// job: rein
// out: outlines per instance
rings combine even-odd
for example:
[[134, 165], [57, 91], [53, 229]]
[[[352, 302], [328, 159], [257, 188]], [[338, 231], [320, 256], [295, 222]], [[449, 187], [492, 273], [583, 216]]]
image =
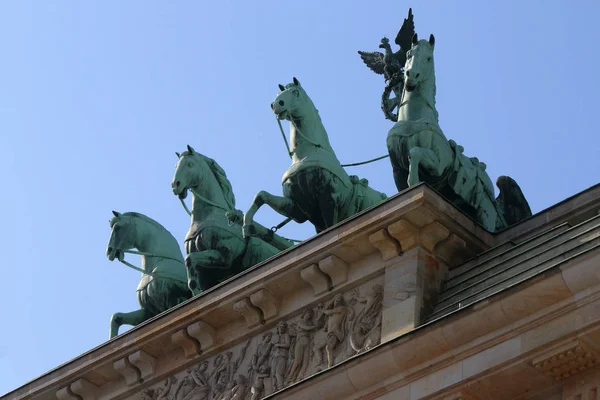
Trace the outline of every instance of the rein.
[[[319, 144], [314, 142], [302, 133], [296, 124], [290, 116], [290, 121], [294, 126], [298, 134], [305, 140], [312, 145], [317, 148], [322, 148], [328, 151], [335, 156], [333, 152]], [[349, 167], [363, 165], [371, 163], [389, 157], [389, 154], [381, 156], [365, 161], [355, 163], [345, 164], [341, 164], [341, 167]], [[288, 155], [292, 158], [294, 152], [290, 150], [289, 144], [281, 123], [281, 120], [276, 117], [282, 136], [288, 152]]]
[[[226, 213], [238, 211], [237, 210], [229, 209], [213, 202], [205, 197], [199, 194], [195, 189], [189, 188], [193, 195], [197, 197], [200, 200], [207, 204], [218, 208], [226, 212]], [[288, 218], [283, 221], [277, 225], [272, 227], [271, 230], [274, 233], [292, 220], [291, 218]], [[191, 212], [185, 203], [184, 200], [180, 198], [180, 201], [186, 212], [191, 216], [192, 214]], [[301, 240], [297, 240], [284, 238], [293, 242], [301, 242]], [[236, 222], [229, 221], [229, 226], [233, 226]], [[131, 254], [142, 254], [137, 252]], [[287, 145], [287, 139], [286, 141], [286, 147]], [[143, 255], [148, 255], [147, 253]]]
[[[119, 259], [120, 262], [130, 268], [140, 272], [146, 275], [152, 276], [152, 277], [156, 278], [172, 280], [178, 282], [183, 283], [187, 285], [187, 281], [184, 281], [180, 279], [154, 274], [132, 264], [123, 259], [123, 260]], [[181, 260], [170, 257], [157, 255], [152, 253], [142, 252], [131, 250], [124, 250], [123, 253], [126, 253], [159, 258], [172, 260], [176, 261], [182, 264]]]

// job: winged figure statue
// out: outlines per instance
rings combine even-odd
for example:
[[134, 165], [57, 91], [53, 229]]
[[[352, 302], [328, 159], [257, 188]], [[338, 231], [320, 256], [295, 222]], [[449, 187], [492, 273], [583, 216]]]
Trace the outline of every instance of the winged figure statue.
[[[358, 53], [365, 64], [375, 73], [384, 75], [385, 82], [387, 83], [382, 102], [382, 108], [387, 118], [395, 121], [392, 111], [399, 105], [400, 97], [403, 87], [403, 71], [406, 60], [406, 54], [411, 47], [412, 38], [415, 32], [412, 8], [409, 7], [408, 16], [404, 21], [395, 39], [395, 43], [401, 48], [394, 53], [387, 37], [382, 38], [379, 47], [384, 50], [384, 53], [378, 52], [372, 52], [358, 51]], [[397, 97], [393, 99], [389, 98], [392, 90]]]

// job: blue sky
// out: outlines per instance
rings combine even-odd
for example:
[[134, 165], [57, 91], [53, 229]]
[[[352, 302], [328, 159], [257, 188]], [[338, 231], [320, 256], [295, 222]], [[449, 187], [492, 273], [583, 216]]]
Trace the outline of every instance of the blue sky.
[[[376, 50], [382, 35], [393, 39], [409, 7], [413, 7], [419, 37], [436, 36], [437, 107], [443, 132], [465, 147], [465, 153], [486, 162], [490, 176], [509, 175], [518, 181], [535, 213], [598, 183], [598, 103], [600, 62], [597, 56], [600, 4], [595, 1], [380, 1], [376, 2], [320, 1], [213, 1], [27, 1], [0, 2], [0, 195], [2, 268], [0, 351], [1, 394], [106, 341], [111, 314], [138, 309], [135, 293], [140, 274], [105, 258], [111, 211], [138, 211], [156, 219], [182, 241], [190, 221], [169, 186], [176, 160], [174, 151], [183, 151], [188, 143], [219, 162], [231, 179], [239, 208], [245, 210], [258, 190], [281, 193], [280, 177], [290, 163], [269, 105], [278, 91], [277, 86], [298, 77], [318, 108], [338, 158], [345, 164], [386, 154], [385, 137], [391, 125], [378, 109], [384, 80], [365, 68], [356, 50]], [[391, 195], [396, 192], [388, 160], [350, 170], [368, 179], [372, 187]], [[290, 224], [281, 231], [285, 236], [305, 238], [313, 234], [312, 226]], [[256, 219], [268, 226], [278, 223], [281, 217], [263, 208]]]

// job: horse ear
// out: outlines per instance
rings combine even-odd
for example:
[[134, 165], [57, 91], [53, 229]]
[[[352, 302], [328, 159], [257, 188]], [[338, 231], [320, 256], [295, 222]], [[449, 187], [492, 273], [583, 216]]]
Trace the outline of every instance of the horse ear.
[[418, 36], [416, 32], [412, 37], [412, 44], [415, 45], [418, 43]]
[[179, 159], [181, 156], [179, 152], [175, 152], [176, 155]]
[[285, 91], [285, 87], [281, 84], [278, 85], [278, 86], [281, 91]]
[[430, 34], [429, 41], [430, 45], [433, 47], [435, 44], [435, 38], [433, 34]]
[[194, 150], [188, 143], [187, 148], [188, 152], [191, 154], [195, 153], [194, 152]]
[[121, 215], [122, 214], [118, 212], [113, 210], [112, 212], [115, 217], [119, 218]]
[[300, 86], [300, 82], [298, 81], [296, 77], [293, 77], [293, 82], [296, 86]]

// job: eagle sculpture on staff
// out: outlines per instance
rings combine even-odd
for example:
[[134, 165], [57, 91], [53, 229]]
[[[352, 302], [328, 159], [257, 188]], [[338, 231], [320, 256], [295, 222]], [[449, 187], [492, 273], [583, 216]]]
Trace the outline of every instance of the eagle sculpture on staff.
[[[398, 117], [392, 112], [399, 104], [404, 82], [404, 77], [403, 70], [407, 59], [406, 54], [411, 47], [412, 38], [415, 33], [415, 28], [413, 19], [412, 8], [409, 8], [408, 15], [405, 19], [395, 39], [395, 43], [400, 47], [399, 51], [393, 52], [387, 37], [382, 38], [379, 47], [384, 49], [384, 53], [378, 52], [372, 52], [358, 51], [358, 53], [365, 64], [375, 73], [384, 75], [385, 82], [387, 83], [382, 100], [382, 110], [387, 118], [396, 121]], [[390, 99], [390, 95], [392, 91], [395, 93], [396, 98]]]

